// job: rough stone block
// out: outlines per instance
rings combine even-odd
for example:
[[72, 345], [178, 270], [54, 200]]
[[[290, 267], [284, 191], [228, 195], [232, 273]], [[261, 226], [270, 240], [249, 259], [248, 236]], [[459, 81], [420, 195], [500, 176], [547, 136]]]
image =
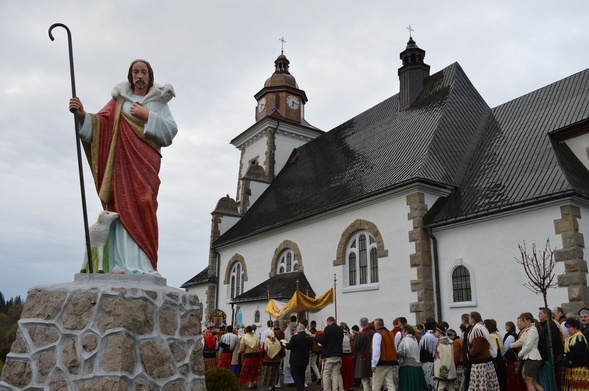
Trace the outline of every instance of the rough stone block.
[[201, 326], [200, 317], [197, 312], [188, 312], [183, 315], [181, 319], [180, 330], [180, 336], [193, 336], [201, 334]]
[[37, 357], [36, 367], [37, 369], [36, 380], [35, 378], [36, 383], [41, 383], [45, 382], [46, 378], [56, 365], [56, 347], [48, 349], [41, 352]]
[[129, 389], [127, 383], [121, 378], [93, 378], [83, 382], [78, 389], [80, 391], [126, 391]]
[[584, 239], [583, 234], [582, 234], [578, 232], [567, 232], [569, 233], [565, 233], [561, 234], [562, 241], [563, 245], [563, 248], [568, 248], [572, 247], [579, 246], [584, 248]]
[[575, 246], [564, 249], [557, 249], [554, 254], [555, 258], [557, 262], [568, 260], [583, 259], [584, 255], [584, 249], [580, 246]]
[[573, 218], [566, 218], [564, 219], [559, 219], [554, 221], [555, 232], [556, 234], [560, 234], [568, 232], [577, 232], [579, 227], [577, 219]]
[[165, 348], [161, 345], [154, 341], [148, 341], [141, 344], [139, 348], [140, 354], [140, 360], [142, 363], [146, 373], [150, 377], [156, 379], [166, 378], [172, 376], [174, 372], [171, 367]]
[[91, 352], [95, 350], [98, 346], [98, 336], [92, 333], [88, 333], [82, 337], [82, 347], [85, 352]]
[[417, 192], [418, 193], [413, 193], [406, 196], [406, 204], [408, 205], [420, 203], [425, 203], [425, 196], [423, 193]]
[[569, 273], [563, 274], [558, 276], [558, 285], [561, 287], [568, 287], [578, 285], [587, 285], [587, 274], [578, 272], [576, 273]]
[[85, 291], [78, 292], [73, 295], [71, 300], [65, 309], [64, 318], [64, 328], [71, 330], [80, 330], [86, 327], [88, 323], [92, 319], [97, 301], [97, 292]]
[[76, 375], [80, 373], [81, 362], [78, 356], [75, 341], [72, 339], [67, 339], [63, 347], [61, 355], [62, 359], [62, 364], [69, 374]]
[[581, 215], [580, 208], [576, 206], [572, 205], [565, 205], [560, 207], [561, 213], [563, 217], [571, 216], [577, 218], [581, 218]]
[[48, 292], [44, 290], [36, 289], [31, 289], [27, 296], [23, 310], [21, 314], [21, 318], [38, 318], [46, 320], [54, 320], [62, 309], [65, 300], [67, 296], [67, 292], [62, 290], [58, 291]]
[[134, 344], [133, 340], [125, 335], [120, 334], [116, 335], [107, 336], [103, 352], [101, 366], [102, 370], [107, 373], [112, 372], [126, 372], [132, 374], [135, 368]]
[[58, 340], [59, 336], [59, 332], [56, 326], [50, 325], [33, 325], [28, 327], [27, 328], [27, 332], [33, 343], [36, 348], [44, 347], [50, 345], [54, 343]]
[[21, 388], [25, 388], [31, 383], [33, 375], [31, 364], [29, 360], [7, 359], [3, 368], [1, 380], [13, 386]]
[[119, 297], [111, 297], [105, 299], [102, 304], [98, 321], [98, 329], [102, 332], [121, 327], [127, 329], [132, 332], [143, 335], [153, 332], [154, 328], [154, 316], [155, 312], [153, 304], [140, 299], [126, 299]]
[[576, 259], [574, 260], [568, 260], [564, 262], [565, 268], [565, 272], [568, 273], [574, 273], [579, 272], [586, 273], [588, 272], [587, 263], [585, 260], [580, 259]]
[[160, 332], [166, 335], [175, 335], [178, 328], [178, 314], [177, 307], [168, 304], [164, 304], [161, 308], [159, 315], [159, 320]]

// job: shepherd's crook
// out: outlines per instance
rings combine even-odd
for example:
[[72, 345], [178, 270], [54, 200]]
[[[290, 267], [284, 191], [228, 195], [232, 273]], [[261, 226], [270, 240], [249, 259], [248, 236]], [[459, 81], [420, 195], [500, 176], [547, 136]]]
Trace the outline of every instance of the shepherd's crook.
[[[78, 110], [73, 110], [74, 118], [78, 163], [82, 205], [85, 233], [86, 249], [89, 260], [88, 265], [90, 273], [93, 273], [93, 266], [88, 221], [85, 194], [81, 149], [78, 131], [79, 127]], [[73, 56], [73, 51], [71, 33], [69, 29], [65, 24], [60, 23], [56, 23], [51, 25], [48, 32], [51, 41], [55, 40], [52, 34], [52, 30], [56, 27], [63, 27], [67, 32], [68, 38], [69, 54], [70, 72], [71, 80], [72, 98], [76, 97]]]

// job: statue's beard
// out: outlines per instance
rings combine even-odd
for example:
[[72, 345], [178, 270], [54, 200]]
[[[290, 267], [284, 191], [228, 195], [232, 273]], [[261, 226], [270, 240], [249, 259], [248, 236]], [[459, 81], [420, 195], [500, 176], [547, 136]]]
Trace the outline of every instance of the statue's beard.
[[134, 82], [134, 86], [139, 89], [142, 89], [146, 88], [147, 84], [145, 81], [141, 80], [138, 80]]

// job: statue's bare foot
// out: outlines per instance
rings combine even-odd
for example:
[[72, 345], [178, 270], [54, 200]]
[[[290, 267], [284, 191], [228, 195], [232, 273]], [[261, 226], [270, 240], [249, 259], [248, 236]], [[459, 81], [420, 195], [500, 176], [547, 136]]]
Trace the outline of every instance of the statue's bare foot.
[[80, 273], [86, 273], [86, 269], [82, 269], [81, 268]]
[[100, 274], [104, 274], [104, 271], [103, 270], [99, 270], [98, 273]]
[[120, 270], [114, 270], [109, 274], [116, 274], [120, 275], [124, 274], [124, 271]]

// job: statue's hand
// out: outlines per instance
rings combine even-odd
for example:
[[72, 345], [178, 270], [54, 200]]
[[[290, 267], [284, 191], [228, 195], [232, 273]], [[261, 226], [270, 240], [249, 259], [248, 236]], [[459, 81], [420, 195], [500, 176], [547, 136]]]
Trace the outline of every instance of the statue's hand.
[[78, 112], [78, 117], [81, 123], [82, 122], [83, 122], [85, 115], [85, 113], [83, 105], [81, 101], [78, 97], [74, 97], [76, 98], [71, 98], [69, 101], [69, 111], [73, 113], [76, 109]]
[[130, 113], [135, 117], [140, 119], [144, 121], [147, 121], [149, 117], [149, 110], [146, 108], [141, 104], [136, 102], [132, 106], [130, 110]]

